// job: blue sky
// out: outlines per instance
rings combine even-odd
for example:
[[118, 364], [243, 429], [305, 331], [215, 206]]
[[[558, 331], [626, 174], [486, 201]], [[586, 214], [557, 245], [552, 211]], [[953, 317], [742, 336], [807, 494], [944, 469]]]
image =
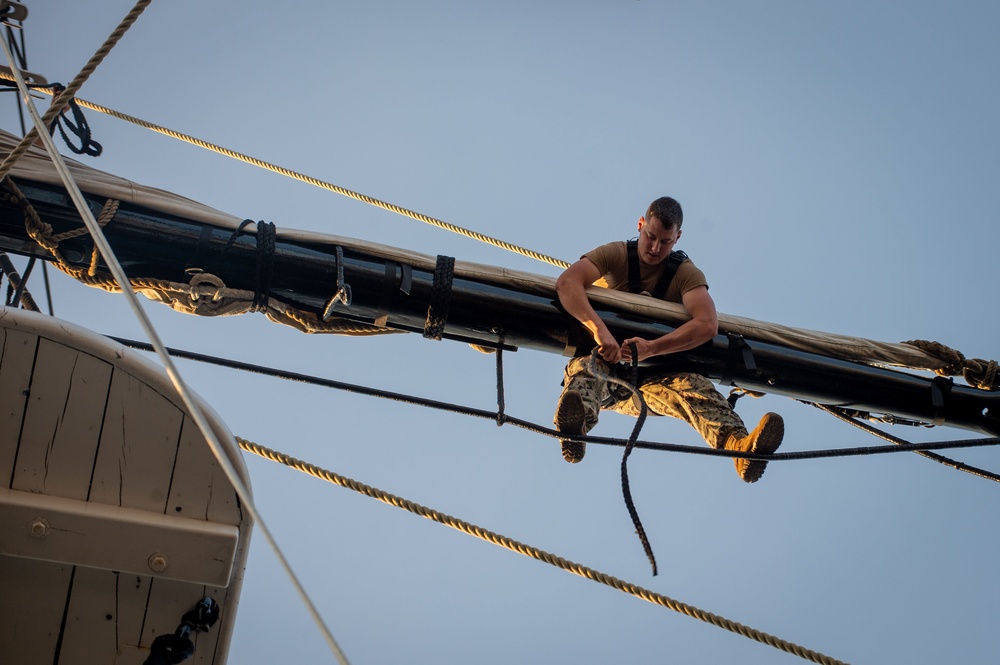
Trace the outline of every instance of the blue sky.
[[[570, 261], [607, 240], [628, 238], [649, 201], [665, 193], [680, 199], [686, 212], [683, 248], [706, 273], [720, 312], [885, 341], [936, 339], [978, 359], [999, 357], [992, 299], [999, 239], [995, 201], [1000, 136], [996, 77], [998, 5], [986, 2], [457, 2], [276, 3], [179, 0], [153, 3], [82, 89], [79, 97], [435, 217]], [[912, 455], [774, 463], [758, 485], [743, 485], [728, 461], [638, 450], [630, 459], [631, 490], [662, 570], [652, 579], [620, 495], [620, 449], [592, 446], [582, 465], [565, 465], [553, 440], [523, 431], [393, 403], [180, 363], [184, 375], [236, 434], [850, 663], [992, 663], [997, 610], [995, 485]], [[792, 663], [796, 658], [264, 461], [247, 459], [258, 507], [352, 663], [577, 662]], [[87, 118], [105, 151], [91, 166], [203, 202], [234, 215], [554, 276], [557, 269], [224, 158], [90, 111]], [[459, 344], [418, 338], [360, 339], [301, 335], [254, 315], [222, 320], [199, 319], [146, 305], [168, 345], [479, 407], [495, 408], [494, 361]], [[334, 662], [261, 537], [253, 541], [231, 663]], [[68, 83], [132, 7], [131, 1], [30, 4], [26, 30], [30, 70]], [[543, 424], [550, 423], [564, 358], [523, 350], [505, 356], [507, 413]], [[786, 416], [788, 451], [878, 443], [815, 409], [777, 395], [738, 404], [748, 423], [770, 410]], [[101, 332], [139, 338], [140, 333], [123, 300], [55, 276], [56, 315]], [[670, 419], [650, 419], [642, 438], [697, 445], [695, 432]], [[968, 437], [967, 431], [905, 428], [891, 433], [921, 442]], [[608, 413], [595, 434], [627, 437], [633, 422]], [[996, 450], [975, 450], [953, 457], [997, 470]], [[4, 129], [18, 133], [13, 98], [0, 109]]]

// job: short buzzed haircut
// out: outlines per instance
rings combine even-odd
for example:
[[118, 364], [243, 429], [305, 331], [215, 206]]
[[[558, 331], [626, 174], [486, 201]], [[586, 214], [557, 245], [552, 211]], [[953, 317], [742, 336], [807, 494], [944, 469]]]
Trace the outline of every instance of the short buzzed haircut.
[[657, 199], [650, 204], [646, 213], [646, 218], [654, 217], [658, 219], [665, 229], [675, 227], [680, 231], [683, 220], [683, 214], [682, 209], [678, 201], [670, 197], [665, 196]]

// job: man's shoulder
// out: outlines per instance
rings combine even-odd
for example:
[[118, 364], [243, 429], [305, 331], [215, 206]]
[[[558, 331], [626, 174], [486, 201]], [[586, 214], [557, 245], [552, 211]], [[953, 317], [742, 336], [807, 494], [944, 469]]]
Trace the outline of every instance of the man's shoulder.
[[605, 273], [613, 264], [627, 260], [627, 250], [625, 241], [613, 241], [597, 247], [583, 255], [586, 259], [587, 258]]

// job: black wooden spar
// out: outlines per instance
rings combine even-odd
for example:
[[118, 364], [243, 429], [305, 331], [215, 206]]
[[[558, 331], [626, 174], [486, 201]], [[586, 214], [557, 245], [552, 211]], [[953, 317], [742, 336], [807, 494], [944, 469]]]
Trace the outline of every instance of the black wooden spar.
[[[343, 248], [343, 262], [338, 263], [335, 245], [277, 236], [271, 259], [268, 295], [298, 309], [322, 315], [336, 289], [339, 272], [352, 291], [351, 305], [336, 304], [335, 315], [364, 324], [383, 323], [386, 327], [413, 332], [424, 332], [430, 307], [442, 314], [442, 338], [496, 347], [501, 337], [506, 349], [524, 348], [565, 355], [584, 347], [587, 338], [581, 327], [559, 307], [552, 294], [541, 295], [459, 276], [435, 282], [434, 270], [386, 260], [354, 248]], [[643, 363], [643, 372], [694, 371], [727, 385], [862, 411], [979, 431], [1000, 437], [1000, 392], [980, 390], [946, 379], [838, 359], [763, 342], [722, 335], [690, 352], [653, 358]], [[122, 202], [105, 234], [129, 276], [187, 283], [192, 268], [216, 274], [230, 287], [252, 291], [260, 285], [258, 244], [253, 234], [234, 237], [232, 230]], [[56, 233], [81, 227], [82, 222], [65, 192], [56, 186], [14, 179], [41, 219], [51, 225]], [[0, 247], [14, 253], [48, 259], [52, 258], [26, 234], [23, 209], [8, 201], [0, 203]], [[597, 310], [617, 339], [660, 336], [672, 328], [664, 323], [640, 320], [626, 310], [599, 304]], [[89, 265], [93, 244], [86, 235], [61, 242], [63, 258], [77, 266]], [[86, 195], [96, 216], [106, 199]]]

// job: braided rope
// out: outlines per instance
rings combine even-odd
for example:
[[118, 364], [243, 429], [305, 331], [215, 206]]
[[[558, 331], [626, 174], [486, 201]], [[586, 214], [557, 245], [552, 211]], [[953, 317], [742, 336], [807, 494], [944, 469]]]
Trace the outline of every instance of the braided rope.
[[549, 564], [571, 573], [611, 587], [628, 594], [800, 657], [806, 660], [824, 665], [844, 665], [843, 662], [741, 624], [681, 602], [525, 544], [448, 515], [332, 472], [239, 437], [234, 437], [241, 449], [315, 477], [351, 490], [473, 536], [512, 551]]
[[[136, 4], [74, 79], [54, 100], [42, 119], [44, 126], [49, 127], [51, 123], [66, 107], [70, 100], [112, 49], [134, 23], [152, 0], [139, 0]], [[16, 162], [38, 138], [37, 129], [32, 127], [0, 165], [0, 180], [6, 177]]]
[[656, 576], [658, 572], [657, 562], [647, 535], [639, 517], [631, 492], [627, 466], [627, 461], [633, 450], [639, 435], [648, 415], [648, 406], [638, 387], [638, 354], [636, 350], [636, 345], [632, 343], [631, 383], [612, 376], [599, 365], [597, 360], [600, 356], [597, 347], [592, 351], [587, 368], [591, 374], [606, 382], [621, 386], [628, 389], [639, 403], [640, 411], [632, 431], [625, 445], [622, 460], [620, 466], [620, 474], [623, 497], [636, 533], [641, 543], [652, 568], [652, 575]]
[[[376, 207], [509, 251], [562, 268], [568, 267], [569, 263], [526, 248], [407, 209], [286, 168], [197, 138], [82, 99], [76, 99], [77, 103], [81, 106], [113, 117], [237, 160]], [[4, 175], [8, 171], [0, 171]], [[8, 78], [5, 74], [0, 77]]]
[[1000, 390], [1000, 381], [998, 381], [998, 361], [979, 359], [966, 359], [962, 353], [939, 342], [924, 340], [909, 340], [901, 343], [915, 347], [934, 357], [940, 359], [948, 365], [934, 372], [941, 376], [950, 376], [961, 375], [972, 386], [982, 390]]
[[[178, 300], [182, 295], [189, 303], [208, 302], [211, 306], [197, 310], [204, 315], [244, 313], [254, 308], [254, 293], [226, 288], [221, 280], [207, 275], [195, 276], [189, 285], [165, 280], [140, 277], [129, 277], [130, 287], [143, 292], [146, 296], [178, 309]], [[10, 178], [0, 184], [0, 197], [21, 208], [29, 237], [52, 254], [56, 268], [87, 285], [111, 292], [120, 292], [120, 286], [109, 273], [98, 273], [96, 248], [88, 268], [79, 268], [69, 263], [58, 250], [61, 240], [85, 234], [87, 229], [78, 229], [54, 235], [52, 226], [40, 218], [31, 203]], [[355, 335], [374, 335], [400, 333], [405, 331], [382, 328], [339, 318], [324, 321], [311, 312], [302, 311], [270, 298], [264, 309], [265, 315], [274, 322], [296, 328], [304, 332]], [[108, 199], [97, 222], [102, 228], [112, 221], [118, 209], [118, 201]], [[241, 312], [238, 303], [246, 302]], [[214, 310], [211, 305], [220, 306]], [[222, 308], [220, 303], [229, 305]]]

